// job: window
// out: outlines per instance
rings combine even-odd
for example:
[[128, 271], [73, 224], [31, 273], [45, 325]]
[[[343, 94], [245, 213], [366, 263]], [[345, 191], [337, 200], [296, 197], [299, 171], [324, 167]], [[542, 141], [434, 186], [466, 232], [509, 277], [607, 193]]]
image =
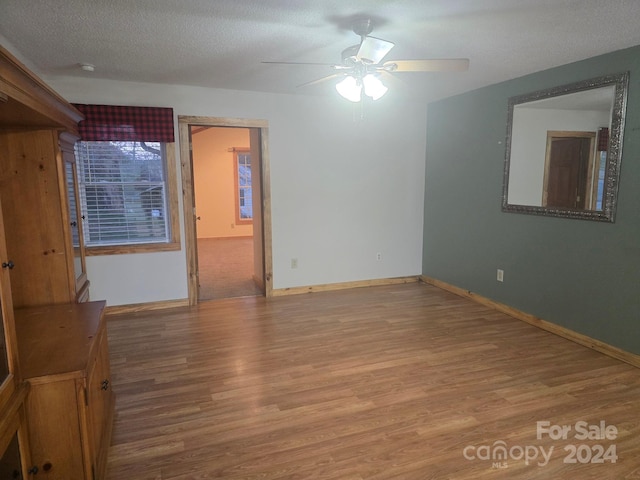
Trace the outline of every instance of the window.
[[170, 238], [170, 226], [166, 220], [167, 205], [165, 163], [165, 145], [158, 142], [110, 142], [77, 142], [76, 149], [80, 192], [85, 223], [85, 243], [86, 247], [131, 244], [168, 242]]
[[75, 105], [86, 117], [79, 125], [81, 140], [76, 145], [76, 162], [78, 174], [79, 199], [82, 215], [84, 241], [88, 255], [141, 252], [163, 250], [175, 250], [180, 248], [177, 211], [177, 190], [175, 168], [175, 149], [173, 134], [173, 113], [171, 109], [151, 107], [130, 107], [95, 105]]
[[234, 153], [236, 188], [236, 224], [248, 224], [252, 223], [253, 214], [252, 203], [251, 168], [251, 157], [248, 150], [234, 149]]

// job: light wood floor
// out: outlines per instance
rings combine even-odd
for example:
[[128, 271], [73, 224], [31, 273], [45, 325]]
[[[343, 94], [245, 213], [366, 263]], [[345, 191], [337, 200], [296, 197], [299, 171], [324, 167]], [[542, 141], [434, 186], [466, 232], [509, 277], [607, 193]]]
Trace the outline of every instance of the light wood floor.
[[[207, 302], [195, 307], [108, 317], [113, 386], [117, 399], [113, 441], [109, 456], [109, 480], [228, 479], [417, 479], [589, 479], [640, 479], [640, 370], [616, 360], [439, 289], [418, 283], [273, 298], [254, 297]], [[616, 426], [618, 432], [615, 440], [576, 440], [574, 427], [565, 440], [537, 439], [537, 421], [574, 426], [578, 421]], [[585, 460], [596, 444], [616, 448], [617, 463], [563, 463], [574, 444]], [[510, 452], [501, 467], [476, 457], [502, 440]], [[547, 465], [541, 467], [542, 455], [527, 464], [519, 457], [524, 448], [554, 450]]]

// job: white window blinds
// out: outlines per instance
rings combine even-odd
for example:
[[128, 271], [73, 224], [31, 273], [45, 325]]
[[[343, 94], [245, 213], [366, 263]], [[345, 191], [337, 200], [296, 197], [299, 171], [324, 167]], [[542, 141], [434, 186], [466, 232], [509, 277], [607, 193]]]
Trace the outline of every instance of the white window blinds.
[[76, 144], [76, 152], [79, 187], [84, 220], [83, 228], [86, 247], [115, 245], [168, 242], [170, 238], [169, 223], [167, 216], [167, 204], [164, 144], [159, 142], [117, 141], [81, 141]]

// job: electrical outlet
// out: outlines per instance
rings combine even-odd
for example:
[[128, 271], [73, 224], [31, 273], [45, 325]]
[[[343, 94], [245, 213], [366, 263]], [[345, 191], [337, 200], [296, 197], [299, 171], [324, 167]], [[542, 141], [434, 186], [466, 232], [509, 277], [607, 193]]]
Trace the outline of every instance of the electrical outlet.
[[376, 255], [376, 259], [377, 261], [381, 261], [382, 259], [382, 255], [379, 251]]
[[298, 268], [298, 259], [296, 258], [292, 258], [291, 261], [291, 269], [295, 269]]
[[497, 281], [502, 282], [504, 281], [504, 271], [501, 269], [497, 269]]

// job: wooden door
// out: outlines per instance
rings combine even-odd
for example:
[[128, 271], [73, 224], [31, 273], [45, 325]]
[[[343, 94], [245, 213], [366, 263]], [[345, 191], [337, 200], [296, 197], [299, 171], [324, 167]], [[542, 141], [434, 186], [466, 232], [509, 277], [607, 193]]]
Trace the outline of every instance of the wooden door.
[[581, 138], [568, 137], [564, 138], [552, 138], [549, 150], [547, 178], [545, 187], [547, 207], [584, 209], [586, 200], [588, 168], [591, 142], [589, 138]]

